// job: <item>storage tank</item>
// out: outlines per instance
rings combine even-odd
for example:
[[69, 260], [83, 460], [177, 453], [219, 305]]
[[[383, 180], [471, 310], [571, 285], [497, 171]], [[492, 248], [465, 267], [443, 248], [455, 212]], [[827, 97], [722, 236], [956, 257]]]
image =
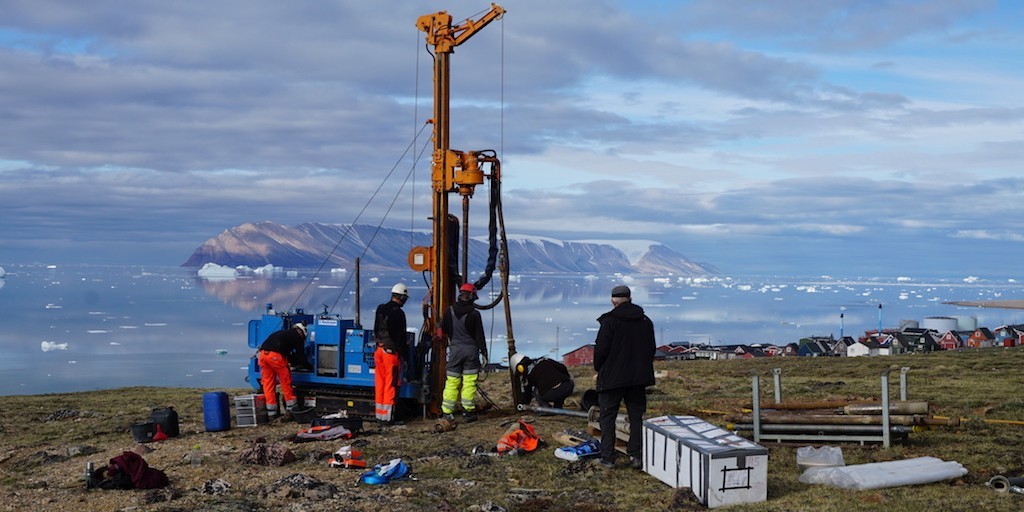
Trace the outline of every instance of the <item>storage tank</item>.
[[899, 323], [900, 329], [915, 329], [919, 328], [919, 323], [917, 320], [907, 319], [901, 319]]
[[923, 319], [922, 328], [934, 330], [940, 333], [945, 333], [949, 331], [953, 331], [958, 330], [958, 322], [956, 318], [950, 317], [927, 317]]
[[957, 320], [957, 329], [961, 331], [973, 331], [977, 330], [978, 322], [976, 316], [963, 315], [961, 316], [957, 316], [953, 317]]

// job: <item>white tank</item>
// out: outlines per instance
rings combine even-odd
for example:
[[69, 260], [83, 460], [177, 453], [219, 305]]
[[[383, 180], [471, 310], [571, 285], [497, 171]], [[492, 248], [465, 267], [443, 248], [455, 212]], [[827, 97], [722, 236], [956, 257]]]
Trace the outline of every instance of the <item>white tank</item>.
[[917, 320], [907, 319], [901, 319], [899, 323], [901, 329], [907, 328], [911, 329], [915, 329], [919, 328], [919, 323]]
[[975, 316], [964, 315], [962, 316], [957, 316], [953, 317], [957, 320], [957, 329], [961, 331], [973, 331], [977, 330], [978, 326], [978, 322]]
[[950, 317], [927, 317], [923, 319], [921, 326], [922, 328], [934, 330], [940, 333], [943, 333], [954, 330], [958, 330], [958, 322], [956, 318]]

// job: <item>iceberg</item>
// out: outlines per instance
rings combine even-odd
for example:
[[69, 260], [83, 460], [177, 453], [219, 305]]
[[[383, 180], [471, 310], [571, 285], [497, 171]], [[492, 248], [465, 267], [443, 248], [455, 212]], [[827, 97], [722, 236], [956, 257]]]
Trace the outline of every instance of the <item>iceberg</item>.
[[4, 278], [6, 275], [6, 271], [1, 265], [0, 267], [0, 278]]
[[268, 264], [261, 267], [258, 267], [252, 270], [253, 273], [259, 275], [269, 275], [283, 270], [283, 267], [276, 267], [272, 264]]
[[206, 263], [202, 268], [197, 271], [197, 275], [200, 277], [209, 278], [235, 278], [239, 275], [236, 269], [219, 265], [214, 263]]
[[49, 352], [59, 350], [67, 350], [69, 346], [68, 343], [60, 343], [48, 341], [41, 341], [41, 350], [44, 352]]

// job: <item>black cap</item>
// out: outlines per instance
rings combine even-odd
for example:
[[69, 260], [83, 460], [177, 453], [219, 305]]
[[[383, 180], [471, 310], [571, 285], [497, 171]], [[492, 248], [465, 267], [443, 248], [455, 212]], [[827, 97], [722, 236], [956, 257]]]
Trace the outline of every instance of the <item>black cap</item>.
[[611, 297], [623, 297], [627, 298], [631, 297], [631, 292], [629, 287], [624, 285], [616, 285], [611, 291]]

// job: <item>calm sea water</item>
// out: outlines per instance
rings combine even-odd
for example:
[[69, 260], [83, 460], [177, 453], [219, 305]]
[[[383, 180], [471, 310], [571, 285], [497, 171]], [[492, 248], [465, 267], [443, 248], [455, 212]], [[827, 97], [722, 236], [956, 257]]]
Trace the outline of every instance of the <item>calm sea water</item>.
[[[355, 284], [348, 273], [329, 273], [312, 280], [313, 270], [225, 280], [197, 278], [195, 270], [176, 267], [6, 266], [7, 276], [0, 280], [0, 309], [4, 325], [0, 332], [0, 395], [79, 391], [141, 385], [209, 388], [246, 387], [244, 368], [253, 352], [247, 345], [247, 325], [269, 302], [279, 309], [300, 307], [311, 313], [329, 309], [350, 318], [355, 315]], [[1024, 298], [1024, 285], [1009, 278], [932, 279], [913, 277], [872, 278], [814, 277], [723, 277], [696, 280], [673, 277], [571, 276], [519, 276], [511, 284], [513, 327], [518, 349], [532, 356], [562, 354], [594, 340], [597, 316], [609, 309], [609, 288], [624, 281], [633, 288], [634, 301], [644, 307], [655, 324], [659, 342], [764, 343], [783, 344], [810, 335], [856, 335], [878, 328], [880, 303], [882, 328], [896, 327], [903, 321], [935, 316], [975, 317], [979, 326], [995, 327], [1007, 323], [1024, 323], [1024, 311], [964, 308], [941, 303], [950, 300], [998, 300]], [[361, 317], [368, 328], [376, 305], [386, 300], [391, 286], [401, 280], [410, 286], [413, 298], [406, 306], [410, 327], [420, 324], [419, 299], [427, 289], [417, 273], [372, 274], [363, 271]], [[483, 313], [494, 354], [506, 354], [504, 313], [501, 307]]]

